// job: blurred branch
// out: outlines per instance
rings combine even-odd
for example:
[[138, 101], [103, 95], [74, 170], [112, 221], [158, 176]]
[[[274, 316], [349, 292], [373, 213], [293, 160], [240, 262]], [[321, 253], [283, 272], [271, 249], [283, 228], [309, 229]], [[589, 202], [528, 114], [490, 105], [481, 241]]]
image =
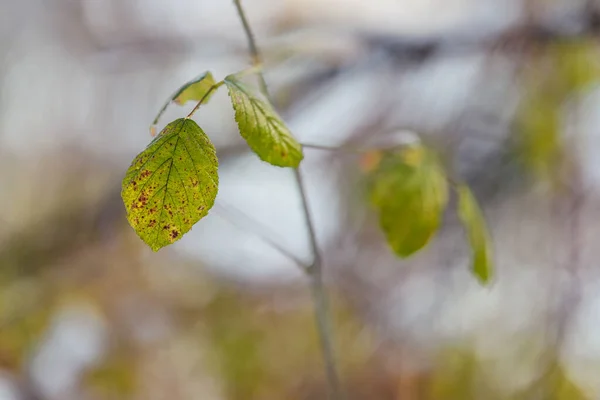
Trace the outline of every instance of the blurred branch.
[[242, 230], [255, 235], [283, 255], [296, 264], [299, 268], [306, 269], [306, 264], [290, 251], [286, 249], [276, 241], [273, 237], [275, 234], [269, 230], [266, 226], [235, 207], [220, 200], [219, 202], [215, 204], [215, 210], [218, 215], [228, 221], [235, 226]]

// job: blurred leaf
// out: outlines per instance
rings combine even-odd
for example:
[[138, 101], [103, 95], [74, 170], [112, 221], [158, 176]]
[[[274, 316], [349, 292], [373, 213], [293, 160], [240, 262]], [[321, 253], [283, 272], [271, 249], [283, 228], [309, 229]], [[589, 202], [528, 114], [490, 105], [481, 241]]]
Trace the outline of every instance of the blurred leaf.
[[517, 155], [525, 167], [538, 179], [549, 183], [556, 188], [565, 183], [568, 178], [564, 175], [569, 173], [568, 153], [561, 137], [562, 131], [561, 113], [565, 102], [580, 91], [600, 82], [600, 69], [597, 46], [593, 41], [578, 39], [576, 40], [563, 40], [550, 44], [546, 53], [541, 57], [534, 59], [531, 66], [526, 71], [525, 82], [531, 86], [528, 90], [528, 96], [522, 101], [517, 114], [516, 147]]
[[243, 301], [234, 293], [223, 291], [215, 298], [209, 306], [205, 318], [209, 322], [208, 326], [210, 330], [212, 339], [211, 347], [215, 355], [223, 377], [228, 387], [229, 397], [233, 400], [243, 400], [257, 398], [259, 389], [264, 383], [266, 375], [265, 364], [261, 351], [261, 347], [265, 334], [252, 318], [251, 311]]
[[420, 145], [415, 145], [384, 155], [377, 169], [371, 174], [370, 200], [379, 213], [380, 224], [392, 249], [401, 257], [408, 257], [424, 247], [435, 233], [439, 227], [444, 210], [448, 200], [448, 186], [445, 173], [436, 156], [431, 151]]
[[558, 183], [560, 170], [563, 166], [564, 156], [564, 149], [560, 134], [560, 120], [561, 100], [549, 93], [538, 91], [525, 100], [519, 114], [517, 123], [518, 133], [516, 140], [516, 147], [517, 155], [525, 167], [537, 178], [554, 184]]
[[558, 365], [553, 374], [551, 374], [550, 381], [550, 385], [556, 389], [552, 390], [553, 394], [552, 398], [556, 400], [585, 400], [589, 398], [584, 395], [583, 391], [570, 379], [563, 366]]
[[122, 186], [122, 196], [127, 212], [127, 219], [141, 239], [156, 251], [180, 239], [195, 223], [206, 215], [214, 203], [218, 188], [218, 163], [215, 148], [201, 128], [193, 120], [181, 118], [167, 125], [164, 129], [150, 144], [146, 149], [135, 158], [125, 176]]
[[514, 396], [514, 400], [527, 400], [533, 398], [541, 398], [549, 400], [587, 400], [592, 398], [584, 393], [569, 377], [564, 368], [556, 359], [549, 367], [548, 371], [539, 379], [533, 382], [531, 386]]
[[466, 185], [460, 185], [457, 187], [458, 199], [458, 213], [461, 221], [465, 228], [470, 245], [472, 249], [472, 273], [484, 284], [489, 282], [493, 273], [493, 269], [491, 257], [491, 247], [490, 240], [485, 221], [476, 200], [471, 191]]
[[156, 116], [150, 129], [152, 136], [154, 136], [156, 132], [156, 128], [154, 125], [158, 123], [158, 121], [170, 103], [174, 102], [179, 105], [182, 105], [191, 100], [198, 101], [204, 99], [202, 104], [207, 104], [211, 96], [210, 90], [215, 84], [215, 82], [211, 72], [208, 71], [203, 73], [191, 81], [187, 82], [172, 95], [163, 106]]
[[235, 114], [235, 118], [241, 135], [247, 142], [251, 149], [264, 161], [276, 166], [285, 167], [297, 167], [303, 158], [302, 147], [296, 140], [283, 121], [268, 102], [262, 99], [249, 88], [233, 76], [227, 76], [224, 81], [228, 88]]
[[550, 50], [558, 76], [557, 78], [563, 83], [567, 91], [576, 91], [588, 88], [593, 84], [598, 82], [600, 78], [600, 69], [598, 63], [598, 53], [597, 46], [593, 41], [583, 40], [569, 41], [565, 40], [551, 45]]
[[478, 372], [478, 363], [474, 353], [461, 350], [447, 349], [442, 353], [437, 362], [430, 386], [430, 395], [432, 400], [459, 399], [474, 399], [474, 386], [477, 370]]
[[52, 312], [52, 307], [44, 307], [34, 310], [30, 310], [26, 313], [15, 318], [7, 323], [3, 323], [0, 327], [0, 366], [4, 368], [10, 368], [16, 370], [20, 369], [29, 357], [30, 353], [38, 342], [48, 325]]
[[135, 359], [131, 356], [128, 357], [121, 354], [109, 357], [106, 361], [91, 370], [86, 374], [85, 379], [86, 384], [111, 396], [111, 398], [116, 395], [123, 397], [128, 396], [134, 393], [136, 385], [135, 372]]

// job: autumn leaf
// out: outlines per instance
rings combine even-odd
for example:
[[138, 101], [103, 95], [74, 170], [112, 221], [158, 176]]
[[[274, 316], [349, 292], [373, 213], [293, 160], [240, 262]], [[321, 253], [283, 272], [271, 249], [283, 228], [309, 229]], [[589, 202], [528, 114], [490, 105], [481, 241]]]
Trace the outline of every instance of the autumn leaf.
[[281, 118], [269, 103], [233, 76], [229, 75], [224, 81], [228, 88], [235, 114], [235, 118], [241, 135], [247, 142], [250, 148], [258, 155], [260, 159], [273, 165], [283, 167], [297, 167], [303, 158], [302, 147], [296, 140]]
[[377, 169], [371, 174], [370, 195], [370, 201], [378, 212], [380, 224], [392, 249], [401, 257], [408, 257], [424, 247], [439, 228], [444, 210], [448, 200], [448, 185], [444, 171], [437, 158], [431, 151], [419, 144], [410, 146], [384, 155], [378, 165]]
[[465, 229], [472, 251], [472, 273], [484, 284], [489, 282], [493, 273], [493, 269], [491, 257], [491, 247], [490, 240], [485, 221], [477, 202], [470, 189], [465, 185], [460, 185], [457, 187], [458, 199], [458, 211], [459, 217]]
[[122, 196], [127, 212], [127, 219], [141, 239], [156, 251], [180, 239], [195, 223], [206, 215], [214, 203], [218, 188], [218, 164], [215, 148], [201, 128], [193, 120], [181, 118], [170, 123], [163, 130], [150, 144], [147, 148], [134, 159], [124, 178], [122, 188]]

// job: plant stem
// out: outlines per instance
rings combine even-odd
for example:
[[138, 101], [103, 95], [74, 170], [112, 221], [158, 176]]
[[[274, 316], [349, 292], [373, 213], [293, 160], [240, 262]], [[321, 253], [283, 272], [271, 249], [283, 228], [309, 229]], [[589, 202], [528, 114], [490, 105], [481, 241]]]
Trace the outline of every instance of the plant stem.
[[[255, 67], [261, 65], [261, 56], [255, 41], [253, 33], [251, 29], [245, 13], [241, 4], [241, 0], [234, 0], [235, 5], [240, 19], [242, 23], [247, 40], [252, 63]], [[265, 96], [269, 97], [268, 88], [263, 74], [259, 72], [258, 76], [260, 89]]]
[[223, 81], [221, 81], [211, 86], [209, 89], [200, 100], [187, 116], [184, 118], [188, 119], [192, 117], [194, 113], [198, 110], [205, 100], [212, 92], [220, 87], [223, 83]]
[[308, 201], [301, 173], [299, 169], [294, 169], [297, 185], [302, 202], [303, 212], [309, 235], [310, 243], [313, 254], [313, 263], [305, 270], [309, 276], [311, 289], [315, 311], [316, 321], [321, 349], [324, 358], [327, 380], [329, 388], [329, 395], [331, 399], [342, 399], [341, 387], [335, 360], [335, 354], [332, 339], [332, 331], [330, 325], [331, 318], [329, 311], [329, 304], [327, 295], [323, 284], [322, 261], [316, 238], [316, 233], [308, 205]]
[[[316, 324], [323, 357], [330, 399], [337, 400], [342, 399], [340, 382], [336, 365], [331, 333], [329, 305], [323, 282], [322, 269], [322, 261], [320, 251], [318, 247], [314, 225], [311, 217], [306, 194], [300, 169], [294, 169], [294, 174], [301, 199], [303, 213], [306, 223], [314, 262], [305, 271], [309, 277], [315, 312]], [[240, 0], [233, 0], [244, 29], [253, 65], [259, 67], [262, 63], [260, 54]], [[270, 99], [268, 88], [262, 72], [258, 70], [258, 76], [260, 89], [267, 99]]]

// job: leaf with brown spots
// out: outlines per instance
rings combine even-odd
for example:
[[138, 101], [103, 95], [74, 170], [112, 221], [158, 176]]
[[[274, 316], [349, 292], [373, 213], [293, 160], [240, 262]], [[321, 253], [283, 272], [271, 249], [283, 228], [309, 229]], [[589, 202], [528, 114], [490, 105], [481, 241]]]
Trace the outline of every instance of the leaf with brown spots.
[[302, 147], [296, 140], [281, 118], [275, 111], [269, 103], [230, 74], [224, 81], [229, 90], [229, 93], [235, 113], [235, 117], [241, 136], [245, 139], [252, 150], [264, 161], [276, 166], [297, 168], [303, 157]]
[[198, 221], [206, 215], [214, 203], [218, 188], [218, 162], [215, 148], [203, 130], [193, 120], [181, 118], [170, 123], [163, 130], [150, 144], [147, 148], [134, 159], [124, 178], [122, 188], [122, 196], [127, 212], [127, 219], [141, 239], [156, 251], [180, 239]]

